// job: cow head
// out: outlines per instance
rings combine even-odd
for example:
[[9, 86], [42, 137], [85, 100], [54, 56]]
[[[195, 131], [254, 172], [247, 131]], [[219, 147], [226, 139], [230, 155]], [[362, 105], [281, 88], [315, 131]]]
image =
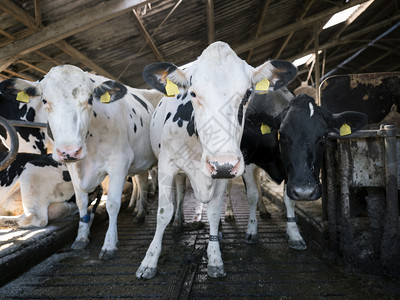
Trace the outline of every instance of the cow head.
[[143, 72], [143, 76], [146, 82], [158, 90], [168, 95], [181, 94], [169, 101], [182, 101], [178, 99], [189, 97], [193, 108], [195, 130], [202, 145], [203, 150], [201, 159], [202, 171], [207, 177], [218, 178], [227, 178], [239, 176], [244, 172], [243, 156], [240, 150], [240, 141], [243, 133], [244, 117], [247, 106], [257, 84], [262, 81], [269, 82], [271, 86], [279, 87], [292, 79], [296, 73], [296, 69], [291, 63], [283, 61], [269, 61], [258, 67], [254, 68], [238, 57], [232, 49], [225, 42], [215, 42], [205, 49], [199, 58], [187, 69], [183, 70], [171, 63], [156, 63], [146, 66]]
[[111, 102], [120, 99], [126, 92], [126, 88], [122, 85], [113, 81], [107, 81], [97, 87], [86, 73], [77, 67], [69, 65], [64, 65], [52, 68], [43, 79], [37, 82], [31, 82], [20, 79], [10, 79], [3, 81], [0, 85], [0, 89], [2, 93], [13, 97], [22, 102], [28, 102], [33, 98], [38, 97], [42, 99], [42, 104], [45, 111], [52, 138], [54, 140], [53, 157], [56, 161], [63, 162], [68, 162], [80, 160], [86, 156], [87, 152], [85, 141], [89, 129], [92, 110], [93, 101]]
[[319, 177], [323, 155], [323, 143], [329, 132], [339, 131], [343, 125], [351, 127], [351, 132], [361, 129], [367, 122], [367, 116], [363, 113], [348, 111], [336, 114], [333, 114], [327, 110], [315, 104], [314, 99], [306, 95], [299, 95], [290, 101], [289, 106], [275, 116], [271, 116], [260, 113], [249, 116], [252, 122], [259, 125], [266, 124], [274, 128], [279, 129], [279, 135], [280, 147], [286, 173], [287, 173], [287, 193], [290, 198], [294, 200], [315, 200], [321, 197], [322, 192]]

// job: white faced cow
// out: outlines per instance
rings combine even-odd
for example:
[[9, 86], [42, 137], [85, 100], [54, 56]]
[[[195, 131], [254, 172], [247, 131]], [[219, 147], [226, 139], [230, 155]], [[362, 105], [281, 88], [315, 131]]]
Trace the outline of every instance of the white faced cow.
[[115, 256], [118, 242], [117, 231], [117, 217], [126, 176], [138, 174], [149, 169], [155, 164], [156, 159], [150, 147], [149, 129], [150, 119], [154, 108], [146, 98], [156, 99], [161, 93], [150, 91], [133, 89], [100, 76], [87, 73], [74, 66], [65, 65], [52, 68], [46, 76], [39, 82], [33, 83], [18, 79], [7, 80], [3, 87], [10, 92], [17, 94], [17, 99], [28, 100], [33, 97], [41, 97], [51, 132], [54, 140], [53, 157], [58, 162], [66, 163], [72, 180], [80, 217], [78, 233], [72, 248], [77, 249], [85, 248], [89, 241], [89, 232], [93, 217], [87, 211], [88, 193], [94, 190], [108, 173], [110, 179], [108, 198], [106, 205], [109, 216], [109, 225], [100, 255], [101, 259], [108, 259]]
[[146, 82], [163, 93], [176, 96], [163, 98], [153, 114], [150, 130], [152, 147], [159, 160], [158, 166], [159, 196], [156, 231], [146, 255], [136, 273], [137, 278], [151, 278], [155, 276], [164, 232], [173, 215], [174, 181], [175, 176], [180, 172], [186, 173], [192, 185], [196, 198], [207, 204], [207, 214], [210, 226], [209, 244], [207, 249], [208, 259], [208, 275], [214, 277], [221, 277], [225, 275], [218, 239], [218, 226], [223, 198], [228, 178], [240, 176], [244, 170], [244, 160], [240, 148], [240, 141], [242, 136], [244, 121], [243, 117], [252, 93], [252, 88], [259, 82], [266, 78], [273, 85], [279, 80], [285, 80], [286, 72], [286, 63], [281, 61], [268, 61], [255, 69], [239, 58], [227, 43], [215, 42], [205, 49], [199, 58], [188, 69], [182, 70], [170, 63], [157, 63], [147, 66], [142, 73]]

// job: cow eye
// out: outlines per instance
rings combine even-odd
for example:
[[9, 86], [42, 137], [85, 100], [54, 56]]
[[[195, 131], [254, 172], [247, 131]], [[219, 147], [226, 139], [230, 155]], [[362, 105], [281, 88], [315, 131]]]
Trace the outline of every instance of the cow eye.
[[43, 98], [42, 99], [43, 104], [47, 104], [47, 100]]
[[190, 93], [190, 95], [194, 98], [197, 96], [196, 93], [195, 94], [192, 90]]

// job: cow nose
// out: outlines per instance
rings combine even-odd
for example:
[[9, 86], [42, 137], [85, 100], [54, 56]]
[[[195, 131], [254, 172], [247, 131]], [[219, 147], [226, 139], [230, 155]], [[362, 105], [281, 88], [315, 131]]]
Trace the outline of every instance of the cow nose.
[[311, 185], [295, 186], [291, 188], [289, 188], [288, 192], [288, 196], [293, 200], [301, 200], [305, 201], [310, 200], [316, 200], [320, 198], [322, 193], [321, 188], [322, 187], [318, 184], [319, 185]]
[[64, 146], [62, 147], [57, 147], [56, 150], [57, 154], [59, 157], [61, 161], [72, 161], [81, 159], [82, 153], [82, 147], [78, 146]]
[[207, 169], [212, 178], [232, 178], [237, 176], [239, 171], [240, 165], [240, 158], [235, 156], [227, 155], [222, 155], [218, 156], [207, 157], [206, 160]]

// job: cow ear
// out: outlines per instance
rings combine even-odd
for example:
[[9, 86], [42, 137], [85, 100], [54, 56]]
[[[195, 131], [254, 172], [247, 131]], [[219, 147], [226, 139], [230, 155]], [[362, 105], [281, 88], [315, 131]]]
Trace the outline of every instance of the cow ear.
[[39, 86], [37, 82], [32, 82], [25, 80], [13, 78], [12, 79], [8, 79], [0, 83], [0, 90], [1, 94], [10, 99], [16, 100], [27, 103], [34, 97], [40, 96], [41, 94]]
[[175, 65], [171, 63], [162, 62], [160, 63], [154, 63], [146, 66], [142, 73], [144, 80], [152, 87], [163, 93], [168, 96], [174, 96], [179, 94], [179, 88], [186, 88], [190, 85], [184, 72]]
[[108, 103], [116, 101], [124, 97], [127, 93], [127, 88], [123, 85], [120, 83], [113, 81], [108, 81], [102, 83], [102, 84], [94, 89], [94, 94], [93, 92], [94, 99], [103, 103]]
[[255, 86], [255, 90], [260, 93], [265, 93], [271, 87], [276, 90], [286, 85], [296, 77], [297, 73], [297, 68], [291, 63], [287, 61], [281, 60], [270, 60], [255, 69], [253, 76], [252, 81]]
[[281, 122], [281, 118], [280, 114], [273, 116], [265, 113], [259, 112], [261, 113], [256, 113], [246, 116], [246, 126], [250, 125], [249, 126], [254, 127], [258, 130], [263, 134], [271, 133], [270, 132], [271, 129], [279, 129]]
[[363, 113], [351, 111], [347, 111], [340, 113], [336, 114], [332, 114], [332, 118], [330, 122], [331, 127], [337, 130], [339, 130], [341, 136], [342, 135], [347, 135], [362, 128], [366, 125], [368, 120], [367, 116]]

